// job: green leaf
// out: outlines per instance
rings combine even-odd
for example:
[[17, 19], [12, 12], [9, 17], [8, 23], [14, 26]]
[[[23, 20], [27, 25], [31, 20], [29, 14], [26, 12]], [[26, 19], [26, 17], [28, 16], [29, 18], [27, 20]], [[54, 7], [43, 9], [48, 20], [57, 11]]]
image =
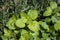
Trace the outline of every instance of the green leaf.
[[49, 7], [46, 8], [48, 9], [44, 12], [43, 16], [50, 16], [52, 13], [52, 9]]
[[39, 25], [41, 25], [43, 22], [44, 21], [39, 21]]
[[21, 18], [22, 22], [25, 23], [27, 22], [27, 18], [23, 18], [25, 17]]
[[36, 10], [30, 10], [29, 9], [28, 14], [33, 20], [37, 18], [38, 16], [38, 11]]
[[46, 28], [48, 32], [49, 30], [49, 26], [45, 23], [47, 22], [43, 22], [41, 25], [45, 30]]
[[56, 13], [56, 16], [60, 17], [60, 13]]
[[14, 30], [14, 33], [17, 34], [20, 32], [18, 30]]
[[34, 37], [38, 37], [39, 36], [39, 32], [33, 32], [35, 33], [30, 32], [30, 34]]
[[57, 22], [58, 21], [56, 17], [52, 16], [51, 19], [53, 23]]
[[25, 37], [21, 37], [21, 38], [18, 39], [20, 40], [26, 40]]
[[10, 29], [15, 29], [14, 22], [15, 24], [16, 19], [17, 18], [13, 15], [6, 24], [6, 26]]
[[46, 40], [51, 40], [51, 38], [46, 38]]
[[60, 30], [60, 20], [58, 20], [54, 25], [55, 30]]
[[51, 19], [50, 18], [46, 18], [45, 21], [49, 23], [50, 21], [51, 23]]
[[27, 16], [28, 15], [24, 12], [21, 12], [20, 15], [22, 19], [22, 17], [26, 18]]
[[55, 2], [50, 2], [50, 6], [52, 9], [56, 9], [57, 7], [57, 3]]
[[36, 32], [40, 30], [39, 23], [36, 21], [32, 21], [32, 23], [28, 25], [28, 27], [31, 31]]
[[21, 35], [26, 34], [28, 34], [28, 31], [27, 31], [23, 29], [22, 28]]
[[11, 38], [8, 40], [16, 40], [16, 38]]
[[33, 21], [32, 20], [28, 15], [27, 17], [27, 24], [29, 24]]
[[34, 37], [34, 40], [40, 40], [40, 38], [38, 37]]
[[8, 40], [8, 38], [4, 36], [1, 36], [2, 40]]
[[24, 28], [25, 26], [25, 24], [22, 19], [17, 19], [15, 25], [20, 28]]
[[21, 34], [21, 38], [18, 40], [28, 40], [29, 38], [29, 36], [28, 31], [27, 31], [23, 29], [22, 28]]
[[26, 23], [27, 21], [27, 14], [25, 12], [21, 12], [20, 15], [23, 22]]
[[[29, 38], [29, 36], [28, 32], [22, 31], [21, 36], [25, 37], [25, 39]], [[24, 32], [25, 32], [25, 33], [24, 34]]]
[[45, 39], [47, 39], [49, 35], [50, 34], [44, 33], [42, 33], [42, 37]]
[[12, 34], [11, 30], [4, 29], [4, 36], [8, 38], [9, 38], [13, 35]]

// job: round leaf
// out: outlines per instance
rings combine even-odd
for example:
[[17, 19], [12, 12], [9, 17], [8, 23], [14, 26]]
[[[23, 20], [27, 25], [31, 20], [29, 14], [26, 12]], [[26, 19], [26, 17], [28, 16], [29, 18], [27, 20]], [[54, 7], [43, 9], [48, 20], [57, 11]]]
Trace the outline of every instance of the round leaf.
[[46, 8], [48, 9], [44, 12], [43, 16], [50, 16], [52, 13], [52, 9], [49, 7]]
[[39, 23], [36, 21], [32, 21], [32, 23], [28, 25], [28, 27], [31, 31], [36, 32], [40, 30]]
[[57, 3], [55, 2], [50, 2], [50, 6], [52, 9], [56, 9], [57, 7]]
[[38, 11], [36, 10], [30, 10], [29, 9], [28, 14], [33, 20], [37, 18], [38, 16]]
[[21, 20], [23, 19], [20, 19], [16, 20], [16, 21], [15, 25], [20, 28], [24, 28], [25, 27], [25, 23]]

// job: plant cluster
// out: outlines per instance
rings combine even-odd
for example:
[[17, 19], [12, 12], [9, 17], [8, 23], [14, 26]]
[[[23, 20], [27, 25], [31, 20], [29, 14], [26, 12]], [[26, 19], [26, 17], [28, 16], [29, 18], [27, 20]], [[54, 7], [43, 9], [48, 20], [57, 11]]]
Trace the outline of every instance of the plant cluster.
[[[47, 5], [43, 4], [43, 1], [41, 6], [39, 4], [36, 4], [36, 1], [33, 1], [33, 3], [35, 5], [31, 6], [30, 3], [28, 7], [24, 9], [24, 7], [26, 7], [26, 2], [23, 3], [22, 5], [19, 5], [17, 6], [17, 3], [19, 4], [18, 1], [16, 2], [16, 0], [14, 2], [15, 2], [15, 5], [13, 4], [13, 2], [11, 2], [11, 4], [7, 6], [11, 6], [14, 5], [13, 7], [13, 10], [11, 10], [12, 9], [12, 7], [11, 7], [11, 9], [9, 9], [7, 10], [7, 13], [10, 13], [10, 14], [6, 14], [6, 11], [3, 10], [3, 18], [5, 18], [6, 15], [9, 15], [7, 17], [10, 17], [5, 19], [4, 20], [2, 19], [3, 20], [3, 25], [5, 26], [0, 28], [3, 28], [3, 35], [2, 34], [0, 35], [1, 40], [60, 40], [60, 6], [58, 6], [58, 4], [56, 2], [53, 1], [49, 1]], [[45, 8], [42, 8], [43, 6], [47, 6]], [[15, 10], [14, 10], [14, 7], [15, 7]], [[13, 14], [11, 14], [11, 11]], [[6, 15], [4, 15], [4, 12]], [[19, 8], [21, 8], [21, 10]], [[19, 10], [17, 11], [17, 10]], [[6, 20], [4, 21], [4, 20]], [[6, 22], [4, 23], [4, 22]], [[23, 0], [24, 1], [24, 0]], [[21, 1], [22, 2], [22, 1]], [[32, 1], [31, 2], [32, 2]], [[25, 4], [24, 4], [25, 3]], [[7, 4], [6, 4], [7, 5]], [[38, 6], [39, 5], [39, 6]], [[16, 7], [15, 6], [16, 6]], [[17, 7], [17, 8], [16, 8]], [[24, 10], [23, 9], [24, 9]], [[9, 11], [8, 11], [9, 10]], [[13, 10], [14, 10], [14, 11]], [[2, 24], [1, 25], [2, 25]]]

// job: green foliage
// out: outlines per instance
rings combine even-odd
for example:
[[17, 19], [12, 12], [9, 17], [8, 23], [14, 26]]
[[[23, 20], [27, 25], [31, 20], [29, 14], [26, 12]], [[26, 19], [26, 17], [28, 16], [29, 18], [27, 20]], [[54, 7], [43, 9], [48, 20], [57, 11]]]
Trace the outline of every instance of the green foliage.
[[10, 29], [15, 29], [14, 22], [15, 24], [16, 18], [13, 14], [13, 17], [9, 19], [9, 20], [6, 24], [6, 26]]
[[[15, 23], [17, 27], [22, 28], [26, 27], [25, 26], [25, 24], [23, 20], [21, 19], [16, 20], [16, 23]], [[25, 19], [24, 18], [24, 20], [25, 20]]]
[[37, 18], [38, 16], [38, 11], [36, 10], [30, 10], [29, 9], [28, 14], [33, 20]]
[[60, 13], [56, 13], [56, 15], [60, 17]]
[[52, 13], [52, 9], [49, 7], [46, 8], [48, 9], [44, 12], [43, 16], [50, 16]]
[[50, 2], [50, 6], [52, 9], [56, 9], [57, 7], [57, 3], [55, 2]]
[[45, 29], [47, 29], [48, 32], [49, 30], [49, 26], [44, 22], [42, 22], [41, 26]]
[[48, 23], [52, 21], [51, 20], [50, 18], [46, 18], [45, 21], [46, 22]]
[[10, 34], [12, 34], [10, 30], [8, 30], [4, 29], [4, 36], [9, 38], [13, 35]]
[[20, 36], [19, 40], [33, 40], [33, 36], [27, 31], [23, 29], [22, 28], [21, 34], [21, 38]]
[[31, 21], [33, 22], [29, 24], [28, 27], [31, 31], [36, 32], [40, 30], [39, 23], [36, 21]]
[[27, 35], [29, 35], [27, 31], [26, 30], [22, 30], [21, 34], [21, 38], [18, 40], [28, 40], [29, 36]]
[[55, 30], [60, 30], [60, 20], [58, 20], [54, 25]]
[[51, 19], [53, 23], [57, 22], [58, 21], [56, 17], [52, 16]]
[[27, 14], [25, 12], [21, 12], [20, 14], [21, 18], [26, 18], [27, 16]]
[[52, 0], [1, 0], [3, 1], [0, 0], [0, 4], [1, 2], [0, 7], [0, 21], [1, 19], [0, 24], [0, 39], [3, 40], [60, 40], [60, 35], [59, 37], [60, 33], [60, 7], [58, 3]]
[[49, 34], [43, 33], [42, 32], [42, 36], [44, 39], [48, 39]]

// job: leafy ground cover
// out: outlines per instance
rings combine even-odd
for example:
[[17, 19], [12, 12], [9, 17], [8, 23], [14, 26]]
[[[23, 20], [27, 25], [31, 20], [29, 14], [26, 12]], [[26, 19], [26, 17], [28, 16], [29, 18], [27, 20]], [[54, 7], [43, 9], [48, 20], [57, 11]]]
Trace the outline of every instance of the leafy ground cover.
[[60, 1], [58, 0], [0, 0], [0, 40], [60, 40], [60, 2], [59, 4]]

